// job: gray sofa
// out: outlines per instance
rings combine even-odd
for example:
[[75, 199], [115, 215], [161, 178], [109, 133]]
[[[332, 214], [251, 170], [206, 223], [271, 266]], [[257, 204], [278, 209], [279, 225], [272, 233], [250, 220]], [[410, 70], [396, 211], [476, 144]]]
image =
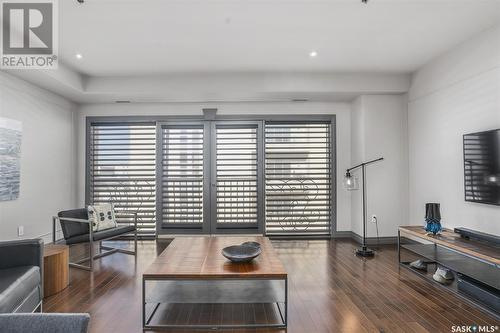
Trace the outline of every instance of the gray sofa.
[[0, 242], [0, 313], [16, 313], [41, 311], [43, 296], [43, 241], [40, 239], [27, 239], [20, 240]]
[[0, 332], [5, 333], [86, 333], [90, 318], [88, 314], [0, 314]]

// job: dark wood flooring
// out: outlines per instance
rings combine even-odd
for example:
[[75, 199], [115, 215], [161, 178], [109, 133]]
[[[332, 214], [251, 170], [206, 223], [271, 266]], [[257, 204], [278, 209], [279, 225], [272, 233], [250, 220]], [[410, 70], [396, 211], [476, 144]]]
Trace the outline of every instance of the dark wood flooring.
[[[289, 326], [287, 330], [254, 329], [250, 330], [224, 330], [224, 332], [295, 332], [299, 333], [336, 332], [450, 332], [453, 325], [500, 325], [498, 321], [454, 295], [398, 265], [396, 246], [382, 246], [374, 259], [358, 258], [353, 254], [357, 245], [349, 240], [316, 241], [273, 241], [276, 250], [289, 274]], [[137, 261], [133, 256], [117, 253], [97, 261], [95, 273], [70, 268], [70, 286], [60, 293], [45, 299], [44, 312], [87, 312], [91, 314], [90, 332], [111, 332], [116, 333], [141, 332], [141, 274], [159, 253], [168, 245], [168, 241], [139, 241]], [[199, 321], [202, 316], [207, 316], [211, 310], [191, 313], [191, 318]], [[242, 307], [239, 314], [233, 309], [233, 316], [245, 315]], [[168, 332], [191, 332], [192, 330], [171, 330]], [[119, 242], [123, 247], [129, 244]]]

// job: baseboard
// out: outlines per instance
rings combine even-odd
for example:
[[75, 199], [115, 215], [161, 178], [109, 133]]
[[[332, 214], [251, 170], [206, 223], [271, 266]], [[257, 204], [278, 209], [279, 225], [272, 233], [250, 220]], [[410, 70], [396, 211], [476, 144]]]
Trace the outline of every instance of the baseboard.
[[351, 239], [352, 237], [352, 231], [336, 231], [332, 236], [333, 239]]
[[[390, 245], [397, 244], [397, 236], [391, 236], [387, 237], [378, 237], [380, 238], [374, 237], [367, 237], [366, 240], [366, 244], [371, 246], [376, 245]], [[361, 245], [362, 241], [362, 236], [361, 236], [356, 233], [352, 232], [352, 239]]]
[[[268, 235], [269, 238], [278, 240], [281, 239], [294, 239], [292, 240], [301, 239], [330, 239], [328, 238], [337, 239], [351, 239], [360, 244], [362, 243], [362, 236], [359, 235], [351, 231], [336, 231], [331, 237], [325, 236], [312, 236], [292, 237], [285, 235], [281, 236], [277, 235]], [[397, 244], [397, 235], [392, 237], [379, 237], [377, 240], [377, 237], [367, 237], [366, 240], [367, 245], [373, 246], [376, 245], [390, 245]], [[179, 237], [192, 237], [192, 235], [180, 234], [172, 234], [168, 235], [158, 235], [157, 238], [168, 239]], [[211, 235], [195, 235], [198, 236], [211, 237]], [[225, 234], [223, 235], [216, 235], [219, 236], [233, 236]], [[247, 236], [255, 236], [253, 235], [244, 235]]]
[[[397, 236], [390, 237], [379, 237], [377, 240], [377, 237], [367, 237], [366, 240], [367, 245], [373, 246], [374, 245], [390, 245], [397, 244]], [[360, 244], [362, 243], [362, 237], [356, 233], [351, 231], [337, 231], [331, 238], [338, 239], [351, 239]]]
[[331, 236], [327, 235], [291, 235], [293, 236], [285, 235], [266, 235], [269, 239], [274, 240], [328, 240], [332, 238]]

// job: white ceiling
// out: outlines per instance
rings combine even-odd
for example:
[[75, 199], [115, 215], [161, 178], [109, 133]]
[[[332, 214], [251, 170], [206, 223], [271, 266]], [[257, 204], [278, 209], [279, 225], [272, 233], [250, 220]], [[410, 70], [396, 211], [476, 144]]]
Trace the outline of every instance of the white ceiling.
[[[60, 20], [60, 53], [62, 61], [72, 69], [89, 76], [124, 76], [195, 72], [216, 72], [289, 71], [312, 72], [320, 71], [353, 72], [411, 72], [441, 53], [500, 21], [500, 0], [370, 0], [366, 6], [359, 0], [158, 0], [87, 0], [81, 5], [75, 0], [63, 0], [59, 2]], [[312, 49], [318, 52], [317, 58], [310, 58], [308, 54]], [[80, 61], [75, 58], [76, 52], [84, 56]]]

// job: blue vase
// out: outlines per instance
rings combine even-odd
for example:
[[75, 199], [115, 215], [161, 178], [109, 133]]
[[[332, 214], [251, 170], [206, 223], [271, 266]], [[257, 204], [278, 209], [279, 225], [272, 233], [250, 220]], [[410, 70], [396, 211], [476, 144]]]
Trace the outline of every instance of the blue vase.
[[442, 229], [441, 225], [440, 220], [434, 219], [426, 219], [426, 223], [425, 230], [434, 234], [435, 235], [441, 231]]
[[440, 221], [441, 221], [440, 208], [440, 204], [438, 203], [427, 203], [426, 206], [426, 214], [425, 218], [426, 224], [425, 229], [426, 231], [434, 234], [435, 235], [441, 231], [442, 229]]

